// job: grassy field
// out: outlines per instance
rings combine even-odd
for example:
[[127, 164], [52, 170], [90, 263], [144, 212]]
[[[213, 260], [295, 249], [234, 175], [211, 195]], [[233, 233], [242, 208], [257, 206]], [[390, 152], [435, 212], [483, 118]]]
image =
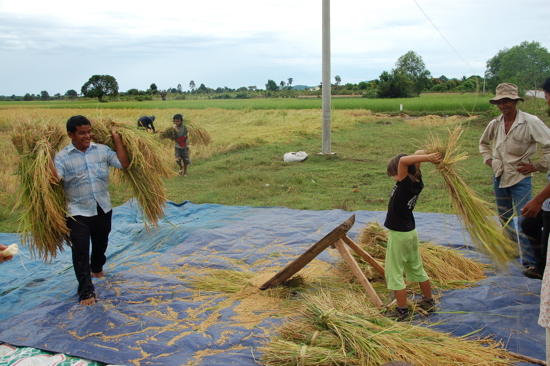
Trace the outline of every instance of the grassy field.
[[[214, 108], [240, 110], [303, 109], [320, 109], [322, 102], [320, 98], [262, 98], [260, 99], [193, 99], [160, 101], [162, 100], [144, 101], [113, 101], [106, 103], [99, 103], [95, 100], [81, 101], [52, 101], [12, 102], [0, 102], [0, 109], [15, 108], [43, 108], [56, 109], [60, 108], [75, 109], [143, 109], [147, 110], [156, 109], [201, 109]], [[463, 115], [483, 113], [495, 108], [486, 101], [492, 97], [492, 95], [465, 94], [425, 94], [417, 98], [389, 99], [343, 98], [333, 97], [332, 102], [332, 108], [337, 110], [342, 109], [367, 109], [377, 113], [398, 113], [402, 104], [404, 113], [414, 114], [423, 113], [434, 113], [442, 115], [448, 115], [459, 114]]]
[[[170, 201], [179, 202], [187, 200], [197, 203], [217, 203], [227, 205], [264, 206], [284, 206], [297, 209], [318, 210], [332, 209], [357, 210], [386, 210], [393, 181], [386, 174], [387, 162], [399, 152], [413, 153], [430, 132], [446, 136], [449, 127], [462, 123], [464, 130], [461, 146], [471, 155], [463, 165], [462, 175], [468, 184], [484, 199], [492, 203], [493, 195], [490, 170], [483, 163], [478, 151], [478, 140], [493, 112], [477, 118], [428, 116], [419, 118], [392, 116], [358, 108], [334, 109], [332, 117], [332, 150], [336, 155], [324, 156], [315, 155], [321, 150], [321, 109], [276, 109], [233, 108], [159, 109], [110, 108], [116, 103], [101, 104], [102, 109], [26, 108], [13, 106], [9, 108], [0, 103], [0, 181], [0, 232], [16, 232], [18, 211], [13, 211], [18, 183], [14, 173], [18, 158], [8, 136], [12, 126], [23, 120], [51, 120], [63, 125], [70, 115], [84, 114], [91, 118], [108, 117], [133, 125], [139, 116], [146, 114], [157, 116], [156, 125], [160, 129], [170, 126], [172, 115], [183, 111], [185, 118], [205, 128], [212, 135], [213, 143], [207, 147], [194, 146], [191, 140], [192, 163], [188, 177], [177, 177], [166, 181]], [[441, 180], [427, 164], [423, 169], [426, 186], [415, 210], [425, 212], [452, 212]], [[305, 151], [310, 155], [303, 163], [283, 163], [283, 154], [292, 151]], [[548, 125], [550, 119], [541, 103], [529, 105], [525, 103], [524, 109], [541, 116]], [[112, 200], [115, 205], [120, 205], [130, 198], [125, 189], [112, 189]], [[535, 191], [539, 191], [546, 183], [545, 174], [536, 174], [534, 179]], [[173, 146], [167, 141], [166, 153], [171, 154]]]

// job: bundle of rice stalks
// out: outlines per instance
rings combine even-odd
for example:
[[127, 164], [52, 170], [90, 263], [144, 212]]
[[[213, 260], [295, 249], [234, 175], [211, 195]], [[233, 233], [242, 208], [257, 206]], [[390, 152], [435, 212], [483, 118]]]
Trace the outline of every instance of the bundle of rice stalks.
[[[22, 122], [16, 125], [11, 134], [12, 141], [21, 157], [16, 171], [20, 178], [16, 208], [23, 207], [23, 212], [19, 220], [19, 230], [22, 234], [21, 241], [22, 245], [28, 245], [32, 256], [36, 255], [45, 261], [50, 261], [57, 256], [58, 251], [63, 251], [63, 243], [70, 243], [69, 234], [65, 217], [65, 197], [63, 187], [52, 174], [50, 165], [54, 152], [58, 150], [66, 135], [64, 129], [59, 125], [42, 121], [36, 123]], [[48, 142], [52, 148], [48, 147]]]
[[[265, 281], [265, 276], [248, 271], [228, 270], [213, 270], [205, 274], [193, 276], [189, 277], [191, 286], [198, 290], [208, 292], [235, 293], [242, 292], [244, 296], [246, 289], [247, 293], [253, 292], [261, 294], [265, 296], [283, 299], [289, 299], [291, 292], [302, 289], [306, 286], [303, 276], [297, 275], [292, 277], [279, 286], [262, 291], [258, 289]], [[261, 279], [256, 280], [257, 277]]]
[[450, 196], [453, 208], [461, 223], [468, 233], [473, 243], [478, 250], [492, 259], [499, 268], [506, 269], [506, 261], [518, 256], [518, 245], [507, 236], [499, 222], [493, 219], [495, 214], [487, 202], [480, 199], [477, 195], [463, 180], [457, 172], [457, 164], [467, 158], [467, 152], [459, 152], [460, 148], [458, 141], [462, 132], [461, 126], [459, 124], [453, 132], [449, 131], [449, 138], [446, 143], [432, 133], [423, 147], [427, 153], [439, 152], [444, 159], [436, 165], [436, 169], [444, 179], [446, 188]]
[[[183, 125], [187, 128], [189, 140], [195, 145], [200, 146], [208, 146], [211, 142], [211, 138], [209, 134], [205, 129], [198, 125], [187, 120], [185, 120]], [[159, 132], [160, 138], [165, 139], [175, 140], [178, 136], [174, 127], [170, 127]]]
[[[284, 324], [280, 332], [269, 344], [262, 348], [262, 359], [266, 365], [287, 365], [291, 364], [310, 365], [378, 365], [397, 359], [403, 360], [418, 366], [459, 364], [476, 365], [508, 365], [512, 364], [501, 344], [490, 339], [468, 340], [463, 338], [457, 338], [423, 327], [414, 326], [407, 323], [397, 323], [382, 316], [372, 309], [361, 306], [361, 301], [356, 294], [350, 292], [349, 297], [354, 299], [337, 299], [327, 292], [304, 295], [301, 325], [296, 327], [296, 322]], [[311, 335], [318, 330], [319, 337], [306, 337], [308, 330]]]
[[385, 258], [387, 248], [388, 234], [387, 230], [377, 222], [370, 222], [361, 229], [359, 236], [359, 243], [372, 257], [376, 259], [380, 259], [384, 260]]
[[92, 120], [93, 132], [92, 141], [107, 145], [114, 150], [115, 146], [112, 139], [111, 130], [114, 129], [121, 137], [122, 142], [128, 153], [130, 165], [127, 169], [120, 170], [116, 169], [114, 174], [119, 178], [121, 182], [129, 186], [140, 207], [141, 212], [144, 216], [144, 222], [146, 226], [150, 224], [156, 227], [159, 219], [163, 217], [165, 204], [167, 198], [165, 185], [161, 177], [171, 177], [176, 174], [172, 168], [172, 156], [149, 134], [123, 124], [107, 119]]

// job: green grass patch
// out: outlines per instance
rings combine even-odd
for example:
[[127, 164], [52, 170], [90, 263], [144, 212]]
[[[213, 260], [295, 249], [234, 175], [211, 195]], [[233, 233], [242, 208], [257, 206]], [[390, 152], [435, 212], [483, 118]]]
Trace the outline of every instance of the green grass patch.
[[[56, 101], [40, 101], [18, 102], [4, 101], [0, 103], [0, 109], [7, 108], [39, 108], [102, 109], [199, 109], [214, 108], [238, 110], [298, 109], [322, 109], [322, 98], [257, 98], [255, 99], [187, 99], [183, 100], [121, 101], [112, 100], [108, 102], [100, 103], [96, 100]], [[417, 98], [387, 99], [345, 98], [333, 97], [331, 103], [333, 109], [366, 109], [378, 113], [435, 113], [445, 115], [459, 114], [463, 115], [486, 112], [495, 107], [486, 102], [491, 96], [466, 93], [468, 94], [423, 94]], [[402, 104], [404, 110], [400, 110]]]

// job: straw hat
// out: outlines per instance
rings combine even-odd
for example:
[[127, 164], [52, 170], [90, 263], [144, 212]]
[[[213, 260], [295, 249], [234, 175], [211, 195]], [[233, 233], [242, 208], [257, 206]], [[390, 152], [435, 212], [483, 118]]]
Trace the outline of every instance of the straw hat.
[[488, 102], [492, 104], [497, 104], [500, 99], [508, 98], [514, 100], [524, 101], [524, 98], [518, 96], [518, 87], [511, 83], [502, 83], [497, 86], [496, 91], [496, 96]]

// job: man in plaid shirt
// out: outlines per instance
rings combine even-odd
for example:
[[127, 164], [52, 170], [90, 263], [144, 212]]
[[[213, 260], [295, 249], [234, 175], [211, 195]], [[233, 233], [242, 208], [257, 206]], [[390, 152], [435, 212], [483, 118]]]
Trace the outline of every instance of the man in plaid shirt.
[[[86, 117], [78, 115], [70, 118], [67, 122], [67, 132], [72, 142], [54, 157], [54, 164], [58, 179], [63, 181], [64, 188], [68, 203], [67, 208], [67, 225], [70, 230], [70, 234], [73, 264], [78, 283], [78, 292], [80, 300], [80, 305], [94, 305], [96, 297], [92, 277], [104, 277], [103, 266], [106, 261], [105, 253], [108, 245], [108, 238], [111, 228], [112, 207], [108, 190], [109, 178], [109, 167], [123, 169], [129, 166], [128, 154], [119, 136], [115, 130], [111, 130], [116, 152], [105, 145], [95, 143], [91, 141], [92, 133], [91, 123]], [[92, 247], [90, 258], [90, 238]]]

